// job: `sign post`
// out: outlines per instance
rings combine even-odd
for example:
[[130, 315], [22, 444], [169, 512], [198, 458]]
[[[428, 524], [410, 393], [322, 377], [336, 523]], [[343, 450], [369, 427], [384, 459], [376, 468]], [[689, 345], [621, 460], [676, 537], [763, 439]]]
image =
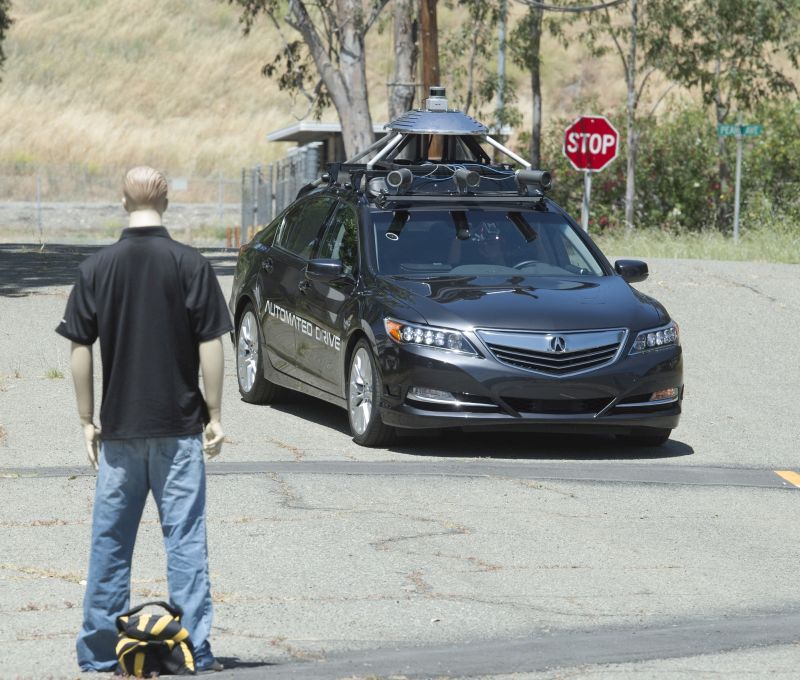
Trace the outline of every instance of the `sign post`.
[[735, 193], [733, 234], [734, 242], [738, 242], [739, 236], [740, 200], [741, 172], [743, 149], [743, 143], [744, 137], [759, 136], [762, 131], [762, 126], [758, 124], [738, 124], [717, 124], [718, 136], [722, 137], [733, 136], [737, 137], [736, 163], [735, 174]]
[[584, 190], [581, 214], [581, 226], [583, 230], [588, 232], [589, 209], [592, 181], [592, 171], [584, 171]]
[[589, 211], [592, 177], [592, 173], [602, 170], [617, 157], [619, 144], [619, 133], [604, 116], [582, 116], [566, 128], [563, 149], [565, 155], [575, 169], [584, 172], [584, 193], [581, 214], [581, 227], [588, 232]]

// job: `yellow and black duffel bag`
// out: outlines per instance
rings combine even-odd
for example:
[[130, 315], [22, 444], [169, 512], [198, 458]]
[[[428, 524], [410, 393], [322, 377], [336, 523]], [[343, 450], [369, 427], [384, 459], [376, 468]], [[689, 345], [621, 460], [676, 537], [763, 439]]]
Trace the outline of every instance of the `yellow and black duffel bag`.
[[[132, 675], [138, 677], [150, 677], [154, 675], [195, 675], [194, 650], [188, 632], [181, 624], [182, 611], [164, 602], [159, 601], [142, 604], [117, 617], [116, 624], [119, 633], [116, 651], [119, 664], [116, 673], [120, 675]], [[147, 606], [158, 606], [169, 612], [162, 615], [139, 612]]]

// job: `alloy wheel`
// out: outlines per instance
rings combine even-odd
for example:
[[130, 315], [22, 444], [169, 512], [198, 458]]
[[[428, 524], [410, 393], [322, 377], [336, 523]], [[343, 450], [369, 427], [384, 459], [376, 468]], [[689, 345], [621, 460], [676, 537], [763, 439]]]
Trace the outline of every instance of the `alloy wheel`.
[[258, 367], [258, 335], [255, 316], [253, 312], [248, 310], [242, 318], [239, 328], [237, 350], [237, 371], [240, 388], [245, 392], [250, 392], [255, 383]]
[[360, 435], [364, 433], [368, 427], [372, 416], [374, 392], [374, 386], [372, 364], [367, 351], [363, 346], [356, 351], [351, 364], [349, 381], [348, 402], [351, 423], [355, 434]]

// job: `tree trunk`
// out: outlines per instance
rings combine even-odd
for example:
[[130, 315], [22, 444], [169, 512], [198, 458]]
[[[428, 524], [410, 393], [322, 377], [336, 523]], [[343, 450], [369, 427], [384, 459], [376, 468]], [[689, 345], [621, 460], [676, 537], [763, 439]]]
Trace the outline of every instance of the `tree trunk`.
[[637, 0], [631, 0], [631, 18], [630, 45], [626, 76], [627, 94], [626, 114], [627, 134], [627, 158], [625, 204], [625, 218], [626, 228], [631, 232], [635, 227], [634, 221], [635, 199], [635, 174], [638, 137], [636, 130], [636, 108], [637, 104], [636, 87], [636, 49], [638, 18], [637, 9]]
[[349, 24], [342, 27], [340, 65], [342, 87], [334, 100], [342, 127], [344, 146], [348, 157], [354, 156], [374, 142], [374, 134], [368, 99], [368, 90], [364, 46], [364, 35], [354, 29], [350, 29]]
[[531, 31], [530, 40], [530, 67], [532, 98], [532, 121], [530, 151], [530, 161], [533, 168], [541, 168], [541, 135], [542, 113], [541, 76], [541, 35], [544, 11], [541, 7], [529, 7], [529, 14]]
[[364, 20], [361, 0], [336, 0], [339, 25], [340, 57], [338, 68], [332, 61], [322, 42], [304, 3], [296, 0], [292, 0], [289, 5], [293, 26], [300, 32], [309, 48], [318, 71], [330, 95], [342, 126], [343, 141], [347, 157], [353, 156], [374, 142], [374, 135], [369, 107], [366, 73], [366, 60], [364, 46]]
[[[501, 139], [502, 122], [504, 117], [506, 86], [506, 69], [507, 33], [508, 5], [507, 0], [500, 0], [498, 23], [498, 45], [497, 68], [497, 80], [495, 126], [493, 133]], [[472, 87], [472, 70], [478, 41], [473, 41], [471, 48], [470, 75], [470, 88]], [[472, 91], [470, 90], [470, 103], [471, 101]], [[469, 114], [469, 106], [465, 112]]]
[[[474, 78], [475, 64], [477, 55], [478, 43], [473, 40], [470, 45], [470, 49], [467, 64], [467, 73], [466, 94], [464, 108], [464, 113], [469, 115], [474, 95]], [[498, 89], [498, 96], [500, 92]]]
[[417, 49], [415, 38], [415, 0], [395, 0], [393, 25], [394, 31], [394, 73], [388, 102], [389, 112], [389, 122], [411, 109], [413, 104], [415, 92]]
[[[726, 210], [726, 202], [720, 197], [728, 195], [728, 188], [730, 177], [730, 169], [726, 161], [725, 148], [725, 137], [718, 136], [718, 186], [714, 193], [714, 201], [716, 208], [716, 225], [719, 230], [725, 230], [729, 222], [729, 210]], [[723, 103], [720, 78], [721, 62], [718, 55], [715, 64], [715, 81], [714, 104], [715, 116], [717, 124], [724, 123], [728, 115], [728, 109]], [[717, 38], [720, 39], [717, 31]]]

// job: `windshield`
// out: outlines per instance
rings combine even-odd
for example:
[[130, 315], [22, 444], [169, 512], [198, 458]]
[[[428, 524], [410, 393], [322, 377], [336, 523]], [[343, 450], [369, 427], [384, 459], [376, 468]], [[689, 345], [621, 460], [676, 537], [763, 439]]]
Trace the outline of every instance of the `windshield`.
[[575, 275], [604, 276], [602, 267], [573, 228], [558, 214], [531, 210], [483, 209], [454, 210], [413, 209], [373, 212], [373, 223], [377, 269], [379, 273], [393, 275], [501, 275], [554, 276]]

